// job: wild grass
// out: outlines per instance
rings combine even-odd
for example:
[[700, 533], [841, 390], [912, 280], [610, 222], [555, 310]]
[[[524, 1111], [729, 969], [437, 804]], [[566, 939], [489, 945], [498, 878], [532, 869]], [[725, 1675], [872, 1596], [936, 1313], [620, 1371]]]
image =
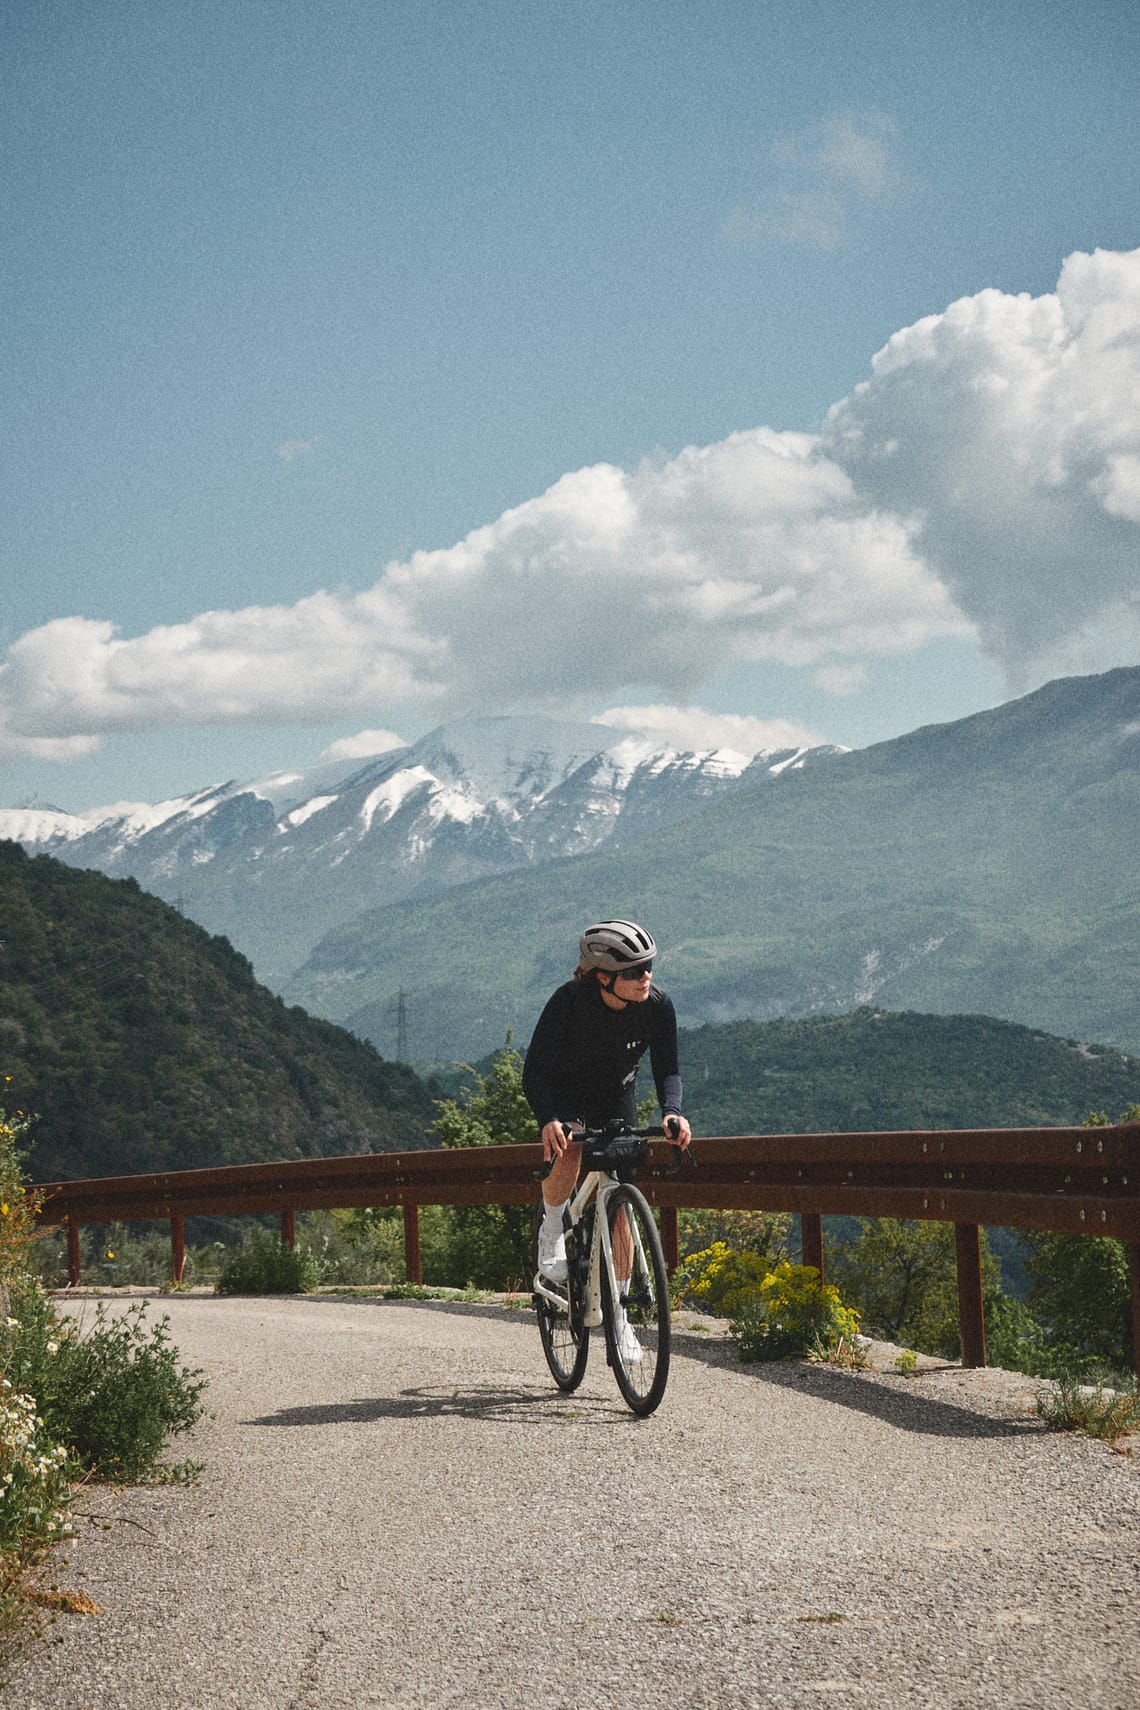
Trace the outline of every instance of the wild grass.
[[1140, 1390], [1133, 1385], [1114, 1389], [1101, 1381], [1090, 1385], [1077, 1376], [1064, 1376], [1038, 1391], [1035, 1401], [1035, 1410], [1048, 1430], [1074, 1432], [1114, 1445], [1130, 1433], [1140, 1431]]

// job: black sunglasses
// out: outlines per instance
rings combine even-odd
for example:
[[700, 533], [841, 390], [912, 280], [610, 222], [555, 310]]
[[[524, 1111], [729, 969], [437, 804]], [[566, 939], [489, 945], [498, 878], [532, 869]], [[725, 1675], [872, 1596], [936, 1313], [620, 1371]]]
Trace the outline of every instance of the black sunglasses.
[[645, 974], [652, 974], [653, 961], [647, 961], [628, 968], [620, 969], [615, 977], [635, 980], [640, 978]]

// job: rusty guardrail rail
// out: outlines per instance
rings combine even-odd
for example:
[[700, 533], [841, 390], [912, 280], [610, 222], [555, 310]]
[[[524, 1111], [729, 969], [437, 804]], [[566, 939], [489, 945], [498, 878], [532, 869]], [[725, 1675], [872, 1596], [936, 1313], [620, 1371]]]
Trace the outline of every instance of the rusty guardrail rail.
[[[1140, 1370], [1140, 1123], [1093, 1128], [1008, 1129], [714, 1137], [697, 1140], [698, 1170], [671, 1177], [672, 1148], [654, 1141], [638, 1183], [660, 1213], [669, 1265], [678, 1262], [678, 1208], [752, 1209], [795, 1213], [800, 1219], [804, 1262], [824, 1271], [823, 1215], [881, 1216], [951, 1222], [956, 1228], [960, 1321], [964, 1364], [986, 1364], [979, 1233], [982, 1224], [1111, 1236], [1128, 1244], [1136, 1363]], [[420, 1281], [418, 1207], [433, 1204], [528, 1203], [536, 1196], [536, 1145], [349, 1156], [43, 1184], [40, 1222], [67, 1226], [70, 1282], [81, 1280], [79, 1230], [83, 1224], [168, 1218], [172, 1235], [172, 1275], [180, 1282], [184, 1265], [184, 1221], [187, 1216], [280, 1213], [283, 1239], [292, 1243], [297, 1210], [360, 1206], [403, 1207], [408, 1278]]]

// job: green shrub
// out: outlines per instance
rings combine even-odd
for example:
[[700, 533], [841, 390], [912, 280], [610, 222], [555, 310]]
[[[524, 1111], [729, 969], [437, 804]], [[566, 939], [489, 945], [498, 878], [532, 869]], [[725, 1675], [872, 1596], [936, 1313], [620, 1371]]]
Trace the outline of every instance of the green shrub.
[[1134, 1386], [1122, 1389], [1106, 1388], [1102, 1382], [1092, 1385], [1083, 1383], [1078, 1374], [1068, 1374], [1057, 1379], [1050, 1388], [1037, 1392], [1036, 1410], [1048, 1429], [1056, 1431], [1073, 1431], [1104, 1441], [1115, 1442], [1127, 1433], [1140, 1430], [1140, 1392]]
[[403, 1280], [405, 1271], [403, 1219], [399, 1208], [357, 1208], [350, 1210], [324, 1210], [306, 1213], [297, 1222], [297, 1247], [313, 1261], [322, 1284], [342, 1286], [387, 1285]]
[[[859, 1218], [856, 1238], [834, 1254], [827, 1267], [845, 1299], [852, 1303], [871, 1334], [942, 1358], [955, 1359], [960, 1352], [956, 1249], [954, 1225], [945, 1222], [888, 1218]], [[990, 1250], [983, 1230], [981, 1242], [983, 1277], [987, 1293], [999, 1287], [1000, 1267]]]
[[219, 1295], [292, 1294], [310, 1292], [322, 1279], [319, 1263], [312, 1253], [300, 1247], [291, 1247], [279, 1237], [256, 1227], [247, 1237], [240, 1248], [230, 1253], [224, 1261], [215, 1288]]
[[141, 1482], [188, 1472], [189, 1462], [174, 1470], [159, 1464], [169, 1437], [187, 1432], [204, 1414], [202, 1374], [180, 1365], [178, 1352], [171, 1342], [168, 1318], [149, 1323], [146, 1302], [139, 1302], [117, 1317], [98, 1304], [93, 1325], [86, 1333], [69, 1320], [60, 1321], [36, 1284], [30, 1279], [13, 1291], [12, 1310], [16, 1321], [7, 1352], [13, 1384], [35, 1395], [46, 1434], [65, 1450], [70, 1472], [116, 1482]]
[[821, 1284], [818, 1270], [783, 1260], [775, 1262], [755, 1251], [739, 1251], [724, 1241], [715, 1241], [708, 1249], [690, 1256], [676, 1274], [675, 1283], [678, 1298], [730, 1319], [730, 1329], [740, 1360], [749, 1362], [807, 1355], [825, 1359], [844, 1351], [845, 1363], [860, 1363], [855, 1353], [860, 1316], [842, 1302], [837, 1288]]
[[1127, 1250], [1122, 1242], [1104, 1237], [1054, 1232], [1034, 1232], [1026, 1238], [1029, 1251], [1025, 1266], [1031, 1281], [1027, 1304], [1046, 1327], [1050, 1364], [1040, 1368], [1048, 1375], [1083, 1373], [1087, 1378], [1104, 1369], [1128, 1369], [1132, 1356], [1131, 1295]]
[[71, 1481], [88, 1474], [120, 1480], [155, 1476], [167, 1435], [188, 1429], [202, 1413], [200, 1375], [180, 1368], [164, 1321], [147, 1329], [142, 1323], [143, 1306], [118, 1323], [105, 1318], [101, 1307], [93, 1330], [84, 1337], [72, 1321], [59, 1317], [33, 1271], [41, 1236], [35, 1225], [35, 1195], [24, 1191], [21, 1145], [29, 1125], [22, 1112], [11, 1118], [0, 1108], [0, 1667], [5, 1667], [41, 1624], [31, 1593], [52, 1549], [67, 1533]]
[[757, 1292], [774, 1267], [765, 1256], [754, 1251], [741, 1251], [718, 1239], [710, 1247], [689, 1256], [675, 1274], [673, 1286], [676, 1298], [719, 1316], [731, 1318], [740, 1312], [748, 1299]]
[[51, 1435], [39, 1413], [38, 1394], [11, 1356], [22, 1326], [14, 1311], [35, 1233], [33, 1207], [24, 1194], [20, 1146], [29, 1124], [21, 1112], [11, 1118], [0, 1108], [0, 1666], [4, 1666], [40, 1623], [27, 1594], [43, 1559], [67, 1532], [67, 1513], [70, 1497], [65, 1450]]
[[835, 1286], [821, 1283], [819, 1273], [814, 1267], [781, 1263], [771, 1270], [754, 1292], [746, 1296], [729, 1327], [741, 1361], [764, 1361], [802, 1356], [811, 1352], [817, 1357], [826, 1357], [828, 1352], [853, 1346], [860, 1330], [858, 1313], [843, 1304]]

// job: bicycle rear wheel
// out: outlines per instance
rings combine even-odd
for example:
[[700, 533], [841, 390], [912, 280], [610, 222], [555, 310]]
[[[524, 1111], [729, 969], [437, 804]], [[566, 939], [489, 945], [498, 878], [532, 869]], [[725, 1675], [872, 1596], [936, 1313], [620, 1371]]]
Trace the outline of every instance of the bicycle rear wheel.
[[[571, 1311], [572, 1295], [576, 1282], [572, 1266], [566, 1287], [567, 1300], [565, 1308], [556, 1306], [543, 1295], [536, 1293], [534, 1298], [543, 1353], [555, 1383], [562, 1390], [570, 1394], [581, 1384], [586, 1368], [589, 1349], [589, 1331], [581, 1325], [581, 1313]], [[542, 1211], [541, 1205], [536, 1211], [534, 1264], [537, 1275], [537, 1233]]]
[[616, 1273], [629, 1264], [628, 1282], [621, 1279], [621, 1303], [625, 1308], [625, 1323], [616, 1320], [608, 1266], [602, 1264], [602, 1286], [607, 1352], [616, 1382], [628, 1406], [638, 1415], [649, 1415], [661, 1402], [667, 1381], [671, 1350], [671, 1322], [667, 1271], [658, 1230], [648, 1203], [637, 1188], [625, 1183], [608, 1198], [606, 1214]]

